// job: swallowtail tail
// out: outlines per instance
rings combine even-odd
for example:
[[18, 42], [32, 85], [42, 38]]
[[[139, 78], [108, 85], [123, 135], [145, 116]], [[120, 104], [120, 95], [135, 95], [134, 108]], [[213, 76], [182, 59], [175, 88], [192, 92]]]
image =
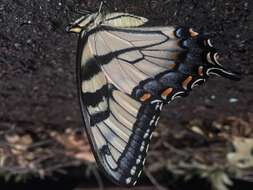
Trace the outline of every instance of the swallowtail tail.
[[142, 171], [153, 130], [157, 125], [163, 105], [168, 103], [176, 98], [187, 96], [192, 89], [206, 81], [211, 74], [218, 75], [232, 79], [239, 79], [235, 74], [226, 70], [219, 64], [217, 52], [207, 37], [196, 32], [189, 28], [167, 26], [163, 27], [143, 27], [148, 20], [142, 17], [126, 13], [115, 13], [105, 14], [98, 12], [80, 18], [70, 25], [68, 31], [79, 33], [77, 60], [77, 78], [81, 109], [88, 136], [97, 162], [109, 177], [116, 183], [130, 186], [135, 184]]

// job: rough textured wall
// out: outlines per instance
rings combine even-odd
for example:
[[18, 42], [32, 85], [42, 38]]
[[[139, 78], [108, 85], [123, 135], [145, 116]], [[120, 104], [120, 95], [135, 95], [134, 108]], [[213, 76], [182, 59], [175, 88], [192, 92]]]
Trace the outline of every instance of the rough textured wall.
[[[1, 135], [11, 130], [20, 132], [25, 131], [36, 131], [36, 129], [47, 129], [61, 131], [66, 128], [79, 128], [81, 124], [80, 115], [76, 91], [75, 72], [75, 55], [78, 36], [71, 34], [66, 34], [65, 29], [66, 25], [81, 15], [75, 13], [76, 8], [96, 11], [99, 4], [99, 1], [87, 0], [0, 0], [0, 127]], [[215, 120], [222, 120], [230, 115], [247, 120], [252, 117], [253, 109], [253, 84], [253, 24], [252, 4], [251, 0], [211, 0], [207, 1], [187, 0], [173, 0], [169, 1], [155, 0], [148, 0], [144, 1], [138, 0], [115, 0], [107, 2], [112, 10], [128, 12], [141, 15], [150, 19], [150, 25], [178, 25], [191, 26], [197, 30], [204, 31], [211, 35], [215, 46], [220, 50], [222, 63], [228, 67], [242, 72], [242, 78], [241, 82], [233, 82], [223, 79], [214, 78], [205, 85], [194, 90], [189, 97], [177, 100], [166, 107], [162, 115], [162, 124], [164, 128], [168, 128], [174, 131], [182, 131], [181, 125], [196, 119], [201, 120], [208, 126]]]

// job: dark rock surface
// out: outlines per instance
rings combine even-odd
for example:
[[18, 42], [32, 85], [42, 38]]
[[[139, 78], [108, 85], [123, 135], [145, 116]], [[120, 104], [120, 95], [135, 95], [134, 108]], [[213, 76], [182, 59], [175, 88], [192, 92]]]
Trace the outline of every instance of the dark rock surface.
[[[47, 127], [80, 127], [80, 116], [76, 92], [75, 79], [75, 56], [77, 40], [77, 36], [65, 33], [65, 28], [68, 23], [76, 19], [79, 15], [74, 13], [76, 8], [83, 9], [95, 10], [99, 2], [95, 1], [51, 0], [46, 1], [16, 0], [1, 0], [0, 5], [0, 125], [8, 123], [20, 127], [35, 127], [39, 125]], [[243, 117], [253, 110], [253, 87], [252, 82], [253, 78], [252, 51], [253, 43], [252, 4], [251, 0], [233, 0], [187, 1], [181, 0], [165, 1], [159, 0], [137, 1], [121, 1], [117, 0], [108, 2], [112, 9], [129, 12], [145, 16], [150, 19], [152, 25], [182, 25], [191, 26], [197, 30], [202, 30], [212, 34], [215, 46], [219, 49], [222, 56], [222, 63], [231, 68], [242, 72], [243, 79], [239, 82], [233, 82], [221, 79], [210, 80], [206, 85], [195, 90], [188, 98], [175, 101], [167, 107], [167, 112], [162, 113], [171, 121], [172, 119], [177, 122], [186, 121], [196, 117], [203, 117], [209, 120], [213, 120], [218, 117], [233, 115]], [[237, 102], [231, 103], [236, 98]]]

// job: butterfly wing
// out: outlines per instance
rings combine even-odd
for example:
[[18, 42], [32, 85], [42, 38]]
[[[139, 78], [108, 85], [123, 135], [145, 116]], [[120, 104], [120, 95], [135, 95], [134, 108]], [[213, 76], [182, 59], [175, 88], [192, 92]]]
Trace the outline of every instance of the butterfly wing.
[[193, 87], [206, 80], [210, 73], [223, 75], [231, 78], [235, 78], [234, 74], [224, 70], [221, 66], [217, 64], [216, 53], [208, 40], [200, 37], [196, 37], [194, 32], [184, 29], [177, 29], [173, 27], [164, 27], [127, 29], [102, 26], [87, 33], [82, 32], [79, 42], [79, 52], [77, 69], [78, 77], [78, 86], [82, 110], [88, 135], [93, 148], [95, 157], [100, 165], [113, 181], [125, 185], [134, 185], [142, 171], [152, 132], [157, 124], [163, 104], [169, 102], [177, 97], [186, 96]]
[[120, 90], [114, 85], [106, 75], [96, 58], [97, 52], [93, 47], [92, 43], [93, 41], [92, 34], [87, 34], [79, 39], [79, 48], [77, 70], [78, 86], [80, 98], [80, 102], [85, 123], [87, 133], [93, 148], [96, 159], [103, 170], [117, 183], [127, 185], [133, 185], [141, 173], [145, 160], [146, 154], [153, 129], [157, 123], [162, 105], [162, 102], [156, 102], [152, 104], [143, 104]]
[[138, 27], [143, 25], [148, 22], [148, 19], [142, 17], [127, 13], [113, 12], [115, 13], [106, 14], [104, 19], [103, 21], [103, 25], [113, 26], [119, 28], [134, 27]]

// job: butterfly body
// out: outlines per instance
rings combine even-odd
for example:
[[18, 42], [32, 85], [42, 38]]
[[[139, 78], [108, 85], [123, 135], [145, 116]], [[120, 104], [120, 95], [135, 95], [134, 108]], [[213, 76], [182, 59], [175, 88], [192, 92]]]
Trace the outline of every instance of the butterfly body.
[[72, 24], [68, 31], [80, 33], [77, 58], [77, 78], [81, 109], [87, 132], [96, 160], [104, 171], [115, 182], [124, 185], [134, 185], [142, 171], [153, 130], [157, 125], [163, 105], [179, 97], [187, 96], [192, 88], [205, 82], [210, 74], [222, 75], [229, 78], [236, 79], [236, 75], [226, 70], [218, 63], [216, 50], [212, 46], [209, 40], [188, 28], [164, 27], [142, 27], [148, 19], [125, 13], [113, 13], [105, 15], [96, 12], [86, 17], [82, 17]]

